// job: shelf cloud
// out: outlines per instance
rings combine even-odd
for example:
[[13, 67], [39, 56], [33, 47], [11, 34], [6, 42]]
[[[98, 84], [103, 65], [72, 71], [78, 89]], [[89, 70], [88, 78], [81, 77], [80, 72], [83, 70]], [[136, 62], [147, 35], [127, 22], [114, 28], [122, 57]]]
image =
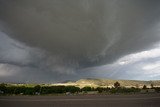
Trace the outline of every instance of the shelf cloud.
[[[98, 78], [129, 79], [144, 79], [146, 80], [153, 79], [153, 74], [156, 79], [160, 79], [158, 70], [160, 67], [158, 62], [159, 58], [159, 46], [157, 46], [160, 42], [160, 1], [158, 0], [151, 1], [151, 0], [97, 0], [45, 0], [0, 0], [0, 81], [5, 82], [52, 82], [61, 81], [69, 79], [73, 80], [81, 78], [93, 77]], [[151, 71], [153, 67], [156, 67], [157, 71], [152, 73]], [[152, 66], [152, 63], [156, 63], [156, 66]], [[134, 77], [127, 77], [134, 74]], [[152, 74], [152, 77], [148, 76]]]

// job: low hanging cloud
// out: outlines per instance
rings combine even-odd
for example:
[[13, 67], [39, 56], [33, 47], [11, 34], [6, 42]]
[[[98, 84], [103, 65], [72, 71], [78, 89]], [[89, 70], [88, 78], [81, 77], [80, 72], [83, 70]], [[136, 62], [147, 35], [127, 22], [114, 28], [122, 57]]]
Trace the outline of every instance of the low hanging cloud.
[[[14, 68], [17, 74], [21, 75], [19, 80], [24, 81], [30, 80], [37, 82], [48, 82], [59, 81], [67, 79], [76, 79], [89, 76], [92, 77], [98, 77], [97, 73], [86, 71], [84, 69], [100, 67], [103, 65], [109, 65], [114, 63], [118, 60], [124, 59], [120, 62], [121, 64], [118, 68], [122, 65], [131, 61], [125, 62], [128, 58], [128, 54], [136, 61], [140, 59], [134, 57], [135, 53], [144, 52], [153, 49], [160, 40], [160, 11], [159, 0], [120, 0], [99, 0], [101, 1], [93, 0], [44, 0], [0, 0], [0, 62], [1, 66], [0, 69], [3, 69], [0, 74], [2, 81], [6, 80], [13, 81], [15, 76], [10, 77], [9, 73], [4, 77], [4, 72], [11, 72], [10, 68]], [[114, 78], [118, 78], [115, 73], [117, 67], [114, 68], [110, 69], [111, 73], [104, 76], [108, 77], [112, 74]], [[124, 74], [123, 78], [127, 78], [125, 71], [124, 71], [118, 73]], [[128, 64], [123, 70], [131, 67]], [[136, 74], [134, 79], [138, 78]], [[134, 73], [133, 69], [130, 74]], [[104, 70], [108, 70], [109, 67]]]
[[76, 66], [74, 62], [73, 67], [69, 66], [63, 62], [61, 58], [56, 56], [52, 56], [48, 53], [38, 48], [33, 48], [29, 47], [24, 44], [13, 39], [7, 36], [4, 32], [0, 32], [0, 57], [0, 81], [17, 82], [51, 82], [55, 81], [62, 76], [71, 75], [76, 74], [72, 71], [74, 70]]

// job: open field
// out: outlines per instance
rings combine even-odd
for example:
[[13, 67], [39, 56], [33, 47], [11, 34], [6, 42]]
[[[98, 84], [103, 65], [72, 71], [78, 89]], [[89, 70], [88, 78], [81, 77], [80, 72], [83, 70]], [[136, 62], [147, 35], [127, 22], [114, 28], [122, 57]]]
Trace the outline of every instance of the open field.
[[135, 95], [85, 95], [67, 96], [62, 96], [64, 95], [58, 96], [0, 96], [0, 107], [160, 107], [160, 94], [139, 94]]

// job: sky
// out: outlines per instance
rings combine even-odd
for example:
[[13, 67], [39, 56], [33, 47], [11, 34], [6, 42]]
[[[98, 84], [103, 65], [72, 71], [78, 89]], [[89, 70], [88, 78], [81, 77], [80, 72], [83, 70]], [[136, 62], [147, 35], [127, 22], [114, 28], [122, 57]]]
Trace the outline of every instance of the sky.
[[51, 83], [60, 82], [68, 80], [77, 80], [83, 78], [95, 78], [118, 79], [141, 80], [160, 80], [160, 0], [0, 0], [0, 82], [32, 83]]

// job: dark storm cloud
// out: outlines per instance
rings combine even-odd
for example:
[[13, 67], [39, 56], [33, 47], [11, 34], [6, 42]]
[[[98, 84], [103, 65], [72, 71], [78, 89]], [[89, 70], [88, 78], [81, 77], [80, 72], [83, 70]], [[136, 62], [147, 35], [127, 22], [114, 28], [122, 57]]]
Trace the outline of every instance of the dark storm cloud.
[[24, 44], [9, 37], [5, 33], [0, 31], [0, 77], [0, 81], [3, 82], [54, 82], [58, 80], [67, 79], [69, 75], [70, 76], [74, 75], [74, 71], [73, 71], [77, 65], [74, 63], [72, 64], [71, 62], [66, 64], [65, 63], [62, 59], [64, 59], [62, 57], [50, 55], [50, 54], [42, 50], [37, 48], [33, 48], [29, 47]]
[[[1, 63], [5, 63], [12, 62], [14, 64], [21, 65], [25, 57], [26, 60], [33, 59], [23, 65], [30, 67], [34, 65], [34, 66], [44, 72], [48, 70], [50, 75], [53, 71], [61, 73], [53, 75], [60, 75], [64, 72], [69, 73], [79, 71], [80, 68], [84, 68], [89, 67], [107, 64], [115, 61], [119, 58], [128, 54], [141, 51], [152, 48], [155, 42], [159, 42], [160, 38], [159, 34], [160, 24], [160, 0], [92, 0], [0, 0], [0, 21], [5, 24], [1, 30], [15, 40], [23, 42], [27, 48], [22, 51], [18, 52], [21, 56], [19, 59], [18, 54], [14, 60], [14, 62], [12, 57], [0, 56]], [[25, 53], [28, 52], [27, 56], [22, 56], [27, 54]], [[37, 51], [33, 50], [35, 49], [40, 49]], [[6, 49], [5, 46], [0, 46]], [[19, 62], [17, 64], [17, 58]]]

